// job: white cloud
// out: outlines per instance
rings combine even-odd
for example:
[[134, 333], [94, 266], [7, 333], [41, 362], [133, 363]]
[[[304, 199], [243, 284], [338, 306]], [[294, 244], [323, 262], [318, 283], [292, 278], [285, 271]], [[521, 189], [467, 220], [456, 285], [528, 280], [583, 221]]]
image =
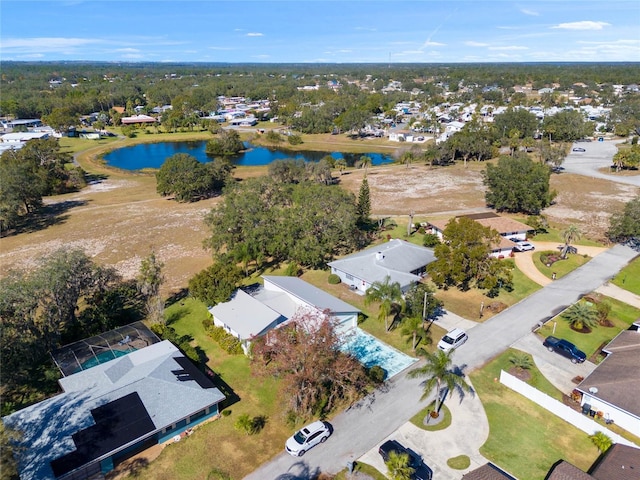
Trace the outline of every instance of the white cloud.
[[488, 49], [490, 50], [497, 51], [509, 51], [524, 50], [528, 50], [528, 47], [522, 46], [497, 46], [493, 47], [489, 47]]
[[429, 40], [424, 43], [423, 47], [430, 46], [445, 46], [446, 44], [438, 42], [430, 41]]
[[260, 37], [265, 36], [261, 33], [257, 32], [250, 32], [246, 34], [246, 36], [253, 37]]
[[581, 30], [602, 30], [605, 26], [610, 26], [612, 25], [606, 22], [596, 21], [580, 21], [576, 22], [563, 23], [550, 27], [556, 29]]
[[25, 49], [40, 48], [49, 50], [54, 49], [60, 49], [76, 47], [94, 43], [98, 43], [96, 40], [87, 38], [75, 38], [53, 37], [32, 37], [30, 38], [12, 38], [0, 40], [0, 48], [5, 49]]
[[467, 41], [463, 43], [465, 44], [465, 45], [473, 47], [487, 47], [490, 45], [486, 43], [484, 43], [473, 41]]
[[140, 51], [139, 49], [131, 48], [122, 48], [114, 50], [118, 52], [129, 53], [139, 53]]
[[524, 14], [530, 16], [538, 16], [541, 15], [537, 12], [529, 9], [523, 8], [519, 11]]

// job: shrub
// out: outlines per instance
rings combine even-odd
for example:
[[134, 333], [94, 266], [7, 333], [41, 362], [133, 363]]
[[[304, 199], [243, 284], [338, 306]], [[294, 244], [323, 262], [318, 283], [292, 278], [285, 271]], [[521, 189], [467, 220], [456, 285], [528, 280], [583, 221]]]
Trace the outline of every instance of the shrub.
[[386, 376], [386, 374], [385, 370], [381, 367], [377, 365], [373, 365], [367, 372], [369, 377], [374, 383], [379, 384], [383, 382]]
[[431, 248], [437, 246], [440, 242], [439, 237], [435, 234], [425, 234], [423, 237], [423, 246]]
[[235, 337], [227, 332], [221, 327], [214, 326], [210, 326], [207, 330], [207, 334], [215, 341], [219, 344], [220, 347], [228, 353], [234, 355], [243, 353], [241, 342]]
[[548, 267], [552, 265], [554, 263], [560, 260], [561, 260], [561, 255], [560, 253], [552, 252], [542, 252], [540, 256], [540, 260], [542, 263]]
[[337, 284], [341, 283], [341, 281], [340, 277], [336, 274], [333, 274], [333, 273], [329, 275], [328, 279], [328, 283], [331, 284]]
[[294, 145], [299, 145], [303, 143], [302, 137], [299, 135], [293, 134], [288, 136], [288, 140], [289, 144]]
[[287, 277], [288, 276], [296, 277], [300, 275], [300, 269], [299, 265], [295, 262], [290, 262], [285, 269], [284, 273]]
[[223, 410], [221, 413], [222, 416], [226, 417], [230, 415], [231, 415], [231, 410]]

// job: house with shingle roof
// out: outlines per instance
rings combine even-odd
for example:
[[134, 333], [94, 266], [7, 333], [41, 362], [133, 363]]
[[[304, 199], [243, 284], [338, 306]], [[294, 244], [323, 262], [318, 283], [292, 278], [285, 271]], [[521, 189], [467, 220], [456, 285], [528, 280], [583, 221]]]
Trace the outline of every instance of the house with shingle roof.
[[423, 247], [398, 239], [393, 239], [385, 243], [374, 246], [328, 263], [331, 268], [331, 273], [338, 275], [343, 283], [347, 284], [353, 289], [363, 293], [375, 282], [384, 282], [387, 276], [391, 282], [398, 282], [403, 292], [407, 291], [413, 284], [421, 280], [426, 271], [426, 266], [435, 260], [433, 249]]
[[[515, 241], [526, 240], [528, 233], [534, 230], [530, 226], [507, 217], [503, 217], [491, 212], [477, 214], [465, 215], [454, 218], [467, 217], [486, 227], [488, 227], [498, 232], [500, 236], [499, 242], [492, 248], [491, 255], [495, 257], [508, 256], [516, 245]], [[449, 219], [427, 221], [427, 231], [438, 236], [441, 241], [443, 238], [443, 232], [450, 220]]]
[[171, 342], [164, 340], [58, 380], [64, 392], [2, 418], [4, 425], [21, 433], [15, 453], [21, 480], [40, 480], [102, 478], [104, 474], [114, 469], [114, 465], [149, 447], [181, 436], [192, 427], [218, 414], [218, 405], [226, 396], [187, 358]]
[[640, 436], [640, 376], [638, 372], [638, 358], [640, 358], [640, 331], [632, 330], [627, 330], [622, 332], [601, 350], [608, 356], [575, 388], [582, 393], [581, 405], [587, 410], [591, 410], [602, 413], [603, 418], [610, 420], [636, 436]]
[[492, 463], [488, 463], [467, 473], [462, 476], [462, 480], [518, 480]]
[[269, 331], [285, 323], [300, 310], [309, 309], [328, 314], [335, 318], [339, 326], [356, 327], [360, 310], [297, 277], [281, 276], [262, 276], [264, 284], [246, 290], [238, 289], [229, 301], [217, 305], [209, 309], [215, 325], [223, 328], [229, 333], [240, 340], [243, 350], [248, 354], [252, 338], [264, 336]]
[[546, 480], [640, 480], [640, 449], [621, 444], [614, 444], [602, 455], [598, 458], [587, 474], [569, 462], [561, 460], [552, 467], [545, 479]]

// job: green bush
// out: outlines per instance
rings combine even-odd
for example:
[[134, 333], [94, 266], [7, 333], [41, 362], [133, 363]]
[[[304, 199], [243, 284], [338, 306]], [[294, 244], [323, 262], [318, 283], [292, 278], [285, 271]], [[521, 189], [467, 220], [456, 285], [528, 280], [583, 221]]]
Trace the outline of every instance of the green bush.
[[228, 353], [233, 355], [240, 354], [244, 353], [242, 349], [241, 343], [238, 339], [227, 332], [221, 327], [214, 326], [210, 326], [207, 330], [207, 334], [215, 341], [219, 344], [220, 347]]
[[330, 274], [328, 278], [328, 283], [331, 284], [337, 284], [341, 283], [341, 281], [340, 277], [336, 274]]
[[367, 372], [370, 379], [377, 384], [379, 384], [383, 382], [386, 376], [386, 374], [385, 370], [381, 367], [377, 365], [373, 365]]
[[290, 262], [285, 269], [284, 273], [287, 277], [288, 276], [296, 277], [300, 275], [300, 269], [299, 265], [295, 262]]
[[423, 246], [431, 248], [437, 246], [440, 242], [440, 241], [439, 237], [435, 234], [425, 234], [423, 237]]
[[299, 145], [303, 143], [302, 137], [299, 135], [293, 134], [288, 136], [288, 140], [289, 144], [294, 145]]

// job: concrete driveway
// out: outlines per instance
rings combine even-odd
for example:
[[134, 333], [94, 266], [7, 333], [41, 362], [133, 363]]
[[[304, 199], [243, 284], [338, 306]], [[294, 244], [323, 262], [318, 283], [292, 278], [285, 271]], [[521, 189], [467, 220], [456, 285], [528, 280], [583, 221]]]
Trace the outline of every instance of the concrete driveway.
[[[600, 142], [597, 141], [574, 143], [562, 166], [568, 172], [592, 177], [605, 179], [614, 182], [640, 186], [640, 175], [630, 176], [623, 176], [612, 174], [603, 173], [598, 170], [613, 166], [613, 157], [617, 152], [616, 144], [620, 143], [624, 140], [615, 140]], [[583, 148], [586, 152], [574, 152], [572, 148]]]
[[[445, 404], [452, 414], [452, 423], [448, 428], [437, 431], [426, 431], [408, 422], [399, 427], [393, 434], [381, 440], [358, 460], [373, 466], [382, 473], [386, 475], [387, 469], [378, 451], [379, 446], [387, 440], [392, 439], [421, 456], [425, 464], [432, 470], [434, 479], [441, 480], [459, 480], [462, 474], [484, 465], [487, 461], [479, 452], [479, 448], [484, 444], [489, 434], [489, 424], [482, 404], [478, 396], [473, 394], [465, 394], [463, 399], [455, 392], [452, 397], [445, 400]], [[447, 460], [458, 455], [468, 455], [471, 461], [470, 467], [465, 470], [455, 470], [448, 467]]]
[[554, 352], [550, 352], [547, 348], [543, 346], [543, 339], [535, 333], [531, 333], [515, 341], [512, 347], [530, 354], [533, 358], [535, 365], [540, 371], [554, 386], [567, 395], [575, 388], [576, 384], [571, 381], [577, 376], [585, 378], [596, 368], [596, 365], [588, 361], [581, 364], [574, 364], [568, 359]]

